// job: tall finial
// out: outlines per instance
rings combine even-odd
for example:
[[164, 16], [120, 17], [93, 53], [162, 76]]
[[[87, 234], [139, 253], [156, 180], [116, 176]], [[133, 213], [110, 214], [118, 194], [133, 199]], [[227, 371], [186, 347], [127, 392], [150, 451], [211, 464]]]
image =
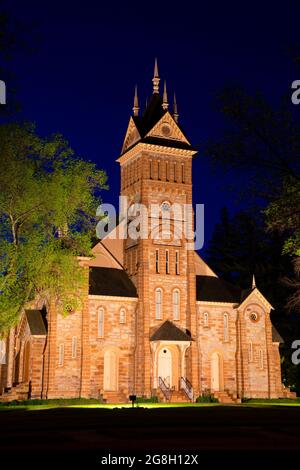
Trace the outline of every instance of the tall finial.
[[157, 93], [158, 95], [159, 91], [159, 85], [160, 79], [158, 73], [158, 68], [157, 59], [155, 58], [154, 72], [154, 76], [152, 80], [153, 84], [153, 94]]
[[253, 290], [256, 286], [255, 276], [253, 273], [252, 284], [252, 288]]
[[178, 119], [179, 117], [177, 105], [176, 96], [175, 91], [174, 93], [173, 110], [173, 116], [176, 123], [178, 123]]
[[137, 86], [136, 84], [135, 89], [134, 99], [133, 114], [134, 116], [138, 116], [139, 112], [138, 96], [137, 91]]
[[164, 86], [163, 97], [163, 101], [162, 108], [165, 110], [169, 109], [168, 108], [168, 101], [167, 94], [166, 81], [164, 81]]

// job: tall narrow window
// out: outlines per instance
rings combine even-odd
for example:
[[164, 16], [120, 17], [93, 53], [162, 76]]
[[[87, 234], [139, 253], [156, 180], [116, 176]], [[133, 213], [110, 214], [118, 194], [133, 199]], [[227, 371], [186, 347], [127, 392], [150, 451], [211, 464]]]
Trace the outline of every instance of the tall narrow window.
[[264, 364], [263, 351], [262, 349], [259, 349], [259, 368], [262, 369], [264, 368]]
[[181, 175], [182, 183], [185, 183], [185, 172], [184, 163], [182, 163], [181, 166]]
[[169, 165], [167, 160], [166, 162], [166, 167], [165, 165], [166, 175], [166, 181], [169, 181]]
[[155, 254], [155, 259], [156, 273], [159, 273], [159, 249], [156, 249]]
[[178, 181], [177, 180], [176, 169], [176, 161], [174, 164], [174, 182]]
[[6, 364], [6, 344], [5, 340], [0, 340], [0, 365], [2, 364]]
[[226, 312], [223, 317], [223, 321], [224, 335], [224, 341], [228, 341], [229, 337], [228, 332], [228, 315]]
[[175, 271], [176, 275], [179, 275], [179, 251], [176, 251], [175, 256]]
[[161, 170], [160, 161], [158, 161], [157, 166], [157, 175], [159, 181], [161, 178]]
[[250, 341], [248, 349], [249, 353], [249, 362], [252, 362], [253, 360], [253, 343], [251, 342]]
[[180, 318], [180, 293], [178, 289], [177, 289], [173, 291], [173, 319], [175, 320], [179, 320]]
[[166, 265], [166, 274], [169, 274], [169, 250], [166, 250], [165, 254], [166, 258], [165, 257]]
[[104, 309], [102, 308], [101, 307], [98, 311], [98, 337], [103, 338], [104, 336]]
[[64, 344], [60, 344], [59, 347], [59, 355], [58, 364], [59, 366], [63, 366], [64, 362]]
[[138, 272], [137, 271], [137, 249], [135, 249], [134, 252], [134, 261], [133, 265], [134, 273]]
[[203, 317], [203, 323], [204, 327], [208, 327], [209, 325], [209, 316], [208, 312], [204, 312]]
[[151, 180], [153, 177], [153, 164], [151, 159], [149, 162], [149, 174]]
[[72, 357], [73, 359], [77, 357], [77, 337], [75, 336], [73, 337], [72, 338]]
[[126, 322], [126, 312], [125, 308], [121, 308], [120, 311], [120, 316], [119, 320], [120, 324], [125, 324]]
[[161, 319], [162, 317], [162, 291], [159, 287], [155, 292], [155, 297], [156, 319]]

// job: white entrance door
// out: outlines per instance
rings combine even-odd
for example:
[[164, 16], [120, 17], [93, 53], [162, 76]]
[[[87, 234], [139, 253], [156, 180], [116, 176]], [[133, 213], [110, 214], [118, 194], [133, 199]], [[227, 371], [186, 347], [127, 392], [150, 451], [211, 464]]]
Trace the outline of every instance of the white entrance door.
[[158, 360], [158, 377], [160, 377], [164, 380], [167, 385], [172, 386], [172, 353], [166, 346], [159, 351]]
[[116, 352], [110, 350], [105, 352], [104, 359], [104, 390], [107, 391], [117, 391], [118, 389], [118, 357]]
[[211, 390], [214, 391], [220, 391], [220, 359], [219, 354], [215, 352], [215, 353], [212, 354], [211, 359]]

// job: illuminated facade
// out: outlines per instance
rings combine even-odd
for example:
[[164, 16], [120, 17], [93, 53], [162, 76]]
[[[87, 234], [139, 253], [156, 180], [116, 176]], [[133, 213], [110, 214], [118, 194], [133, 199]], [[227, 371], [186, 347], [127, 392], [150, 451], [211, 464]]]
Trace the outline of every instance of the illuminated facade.
[[[157, 216], [149, 212], [148, 219], [150, 229], [161, 236], [147, 236], [142, 239], [120, 238], [122, 223], [110, 234], [93, 247], [93, 259], [82, 258], [78, 261], [85, 267], [87, 281], [81, 307], [64, 318], [59, 314], [53, 301], [46, 305], [38, 300], [25, 310], [18, 325], [1, 344], [2, 356], [0, 368], [0, 400], [27, 398], [91, 397], [113, 402], [127, 402], [129, 394], [148, 397], [157, 395], [160, 400], [181, 401], [195, 400], [201, 394], [211, 393], [221, 401], [229, 403], [239, 402], [242, 397], [285, 397], [293, 395], [281, 384], [279, 345], [281, 339], [270, 320], [271, 305], [254, 284], [246, 291], [220, 280], [192, 248], [189, 236], [176, 237], [176, 219], [172, 206], [192, 205], [192, 160], [196, 153], [180, 126], [176, 100], [170, 113], [166, 87], [160, 97], [158, 69], [156, 63], [153, 81], [153, 93], [144, 112], [140, 117], [137, 93], [134, 98], [133, 114], [130, 118], [119, 162], [121, 171], [121, 194], [127, 197], [129, 204], [139, 203], [148, 208], [155, 203], [161, 210]], [[164, 214], [168, 213], [169, 229], [164, 228]]]

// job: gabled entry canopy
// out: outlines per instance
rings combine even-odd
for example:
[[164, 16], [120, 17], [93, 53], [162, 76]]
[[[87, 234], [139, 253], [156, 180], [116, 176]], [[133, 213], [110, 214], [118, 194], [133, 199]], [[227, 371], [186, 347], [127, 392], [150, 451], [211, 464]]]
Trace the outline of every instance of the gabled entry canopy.
[[176, 326], [175, 324], [168, 320], [167, 320], [150, 336], [150, 341], [192, 341], [191, 335], [188, 331], [184, 331]]

